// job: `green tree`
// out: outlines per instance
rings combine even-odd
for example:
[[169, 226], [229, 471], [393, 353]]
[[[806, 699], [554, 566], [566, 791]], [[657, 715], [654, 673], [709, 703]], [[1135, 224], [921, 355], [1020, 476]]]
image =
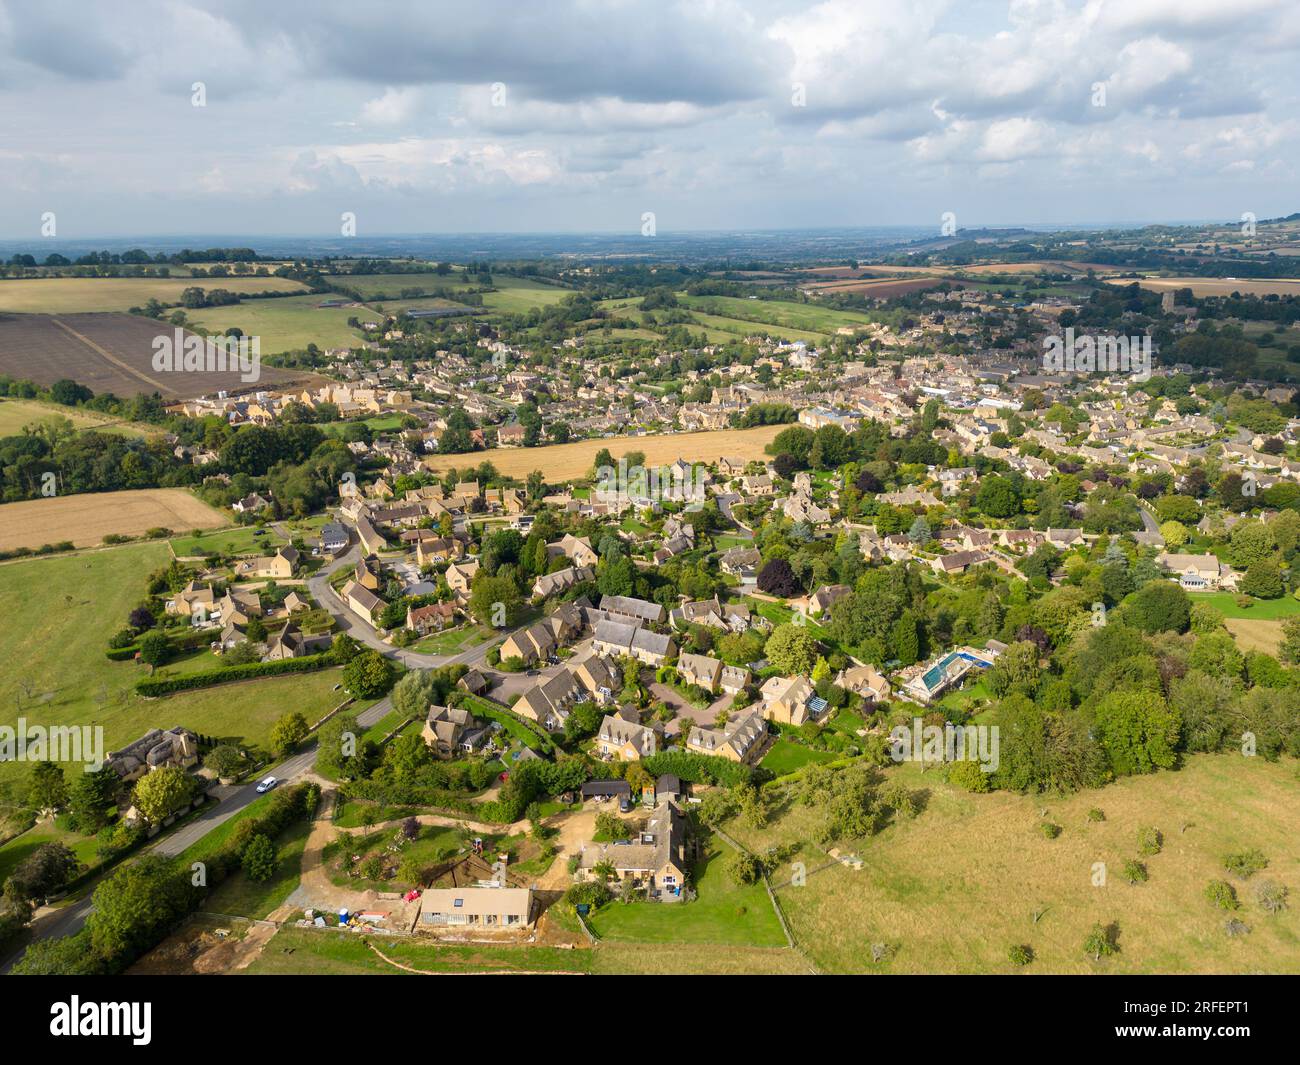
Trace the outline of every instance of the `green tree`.
[[1176, 763], [1176, 749], [1180, 733], [1180, 718], [1158, 694], [1120, 690], [1109, 693], [1098, 703], [1095, 713], [1095, 725], [1100, 743], [1108, 757], [1113, 771], [1120, 776], [1152, 772], [1157, 768], [1170, 768]]
[[1270, 559], [1260, 559], [1249, 564], [1242, 579], [1240, 587], [1243, 593], [1261, 599], [1277, 599], [1284, 594], [1285, 588], [1280, 571], [1276, 563]]
[[522, 599], [518, 586], [512, 578], [506, 575], [490, 576], [480, 573], [473, 582], [469, 602], [470, 613], [480, 625], [492, 627], [511, 627], [517, 622], [522, 604]]
[[241, 857], [241, 866], [246, 876], [254, 882], [267, 882], [275, 875], [277, 857], [275, 845], [267, 835], [259, 832], [253, 835], [244, 848]]
[[279, 718], [273, 727], [270, 738], [271, 746], [277, 756], [284, 757], [294, 751], [309, 735], [309, 725], [302, 713], [298, 711], [290, 711]]
[[31, 783], [30, 800], [38, 810], [57, 809], [65, 805], [68, 799], [68, 790], [62, 767], [50, 761], [45, 761], [34, 764]]
[[157, 768], [136, 781], [132, 795], [132, 803], [143, 817], [152, 824], [156, 825], [187, 807], [194, 798], [197, 790], [197, 781], [177, 765], [165, 765]]
[[394, 678], [393, 666], [388, 659], [376, 651], [368, 650], [357, 656], [344, 667], [343, 676], [344, 684], [348, 691], [360, 698], [373, 698], [383, 694], [392, 686]]
[[139, 640], [139, 660], [152, 667], [156, 667], [166, 662], [169, 656], [170, 650], [168, 639], [163, 632], [156, 630], [150, 630]]
[[818, 643], [806, 627], [790, 624], [782, 624], [775, 627], [766, 644], [765, 652], [769, 662], [783, 674], [810, 676], [815, 664], [818, 652]]

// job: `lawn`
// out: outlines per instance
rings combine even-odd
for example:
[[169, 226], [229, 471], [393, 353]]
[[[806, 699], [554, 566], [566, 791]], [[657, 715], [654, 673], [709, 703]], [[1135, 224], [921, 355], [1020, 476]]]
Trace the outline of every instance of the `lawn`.
[[713, 838], [694, 873], [698, 896], [694, 901], [681, 903], [638, 902], [626, 903], [615, 901], [607, 904], [589, 918], [588, 924], [604, 940], [657, 943], [737, 945], [763, 947], [783, 947], [787, 944], [763, 885], [736, 885], [724, 869], [730, 848], [719, 840]]
[[190, 321], [214, 332], [223, 332], [232, 327], [239, 327], [246, 335], [260, 337], [260, 351], [264, 356], [304, 348], [312, 342], [322, 349], [337, 347], [359, 347], [362, 343], [362, 333], [347, 324], [349, 317], [364, 321], [380, 321], [380, 314], [363, 306], [339, 307], [321, 307], [320, 303], [328, 298], [328, 294], [313, 294], [305, 296], [249, 300], [237, 304], [185, 312]]
[[493, 284], [497, 291], [483, 293], [483, 306], [487, 311], [500, 313], [523, 314], [536, 307], [550, 306], [573, 294], [571, 290], [523, 278], [493, 275]]
[[311, 822], [305, 820], [296, 822], [275, 840], [277, 859], [275, 871], [270, 880], [263, 882], [252, 881], [242, 871], [236, 872], [215, 889], [205, 902], [203, 908], [208, 912], [247, 917], [251, 919], [264, 919], [285, 902], [297, 887], [301, 876], [303, 852], [311, 829]]
[[837, 756], [834, 752], [821, 751], [783, 739], [778, 739], [760, 762], [760, 766], [778, 776], [789, 774], [813, 762], [823, 762], [832, 760]]
[[496, 635], [494, 630], [476, 625], [466, 624], [438, 632], [425, 637], [413, 644], [408, 649], [422, 654], [453, 655], [481, 644]]
[[[524, 972], [589, 973], [594, 951], [532, 946], [453, 946], [399, 941], [389, 937], [376, 937], [375, 944], [387, 957], [418, 970], [443, 973]], [[258, 959], [242, 972], [250, 974], [381, 974], [406, 975], [406, 971], [392, 966], [367, 946], [366, 939], [345, 933], [288, 928], [282, 928], [268, 943]]]
[[[840, 849], [860, 856], [864, 867], [856, 871], [831, 861], [810, 840], [823, 812], [797, 804], [779, 809], [762, 831], [733, 820], [727, 830], [756, 854], [773, 845], [800, 847], [790, 860], [805, 865], [806, 883], [796, 887], [790, 861], [776, 869], [772, 878], [796, 941], [826, 972], [1005, 973], [1015, 969], [1006, 958], [1010, 944], [1029, 944], [1036, 956], [1029, 973], [1150, 972], [1206, 973], [1295, 972], [1300, 969], [1300, 915], [1294, 906], [1278, 915], [1264, 914], [1253, 900], [1254, 882], [1236, 882], [1242, 906], [1237, 916], [1253, 929], [1250, 935], [1231, 940], [1223, 932], [1224, 916], [1203, 898], [1208, 881], [1225, 878], [1223, 856], [1251, 847], [1260, 847], [1271, 863], [1255, 880], [1274, 878], [1295, 890], [1300, 867], [1291, 812], [1300, 804], [1300, 781], [1295, 760], [1273, 763], [1237, 755], [1195, 755], [1178, 771], [1131, 778], [1064, 798], [964, 792], [912, 763], [885, 771], [924, 796], [924, 809], [915, 819], [889, 825], [872, 838], [838, 842]], [[1162, 852], [1143, 859], [1151, 879], [1133, 887], [1120, 875], [1124, 861], [1137, 857], [1137, 832], [1146, 825], [1159, 829], [1165, 838]], [[1119, 953], [1097, 965], [1084, 954], [1083, 942], [1094, 923], [1119, 923]], [[873, 966], [869, 947], [882, 941], [897, 948], [889, 960]], [[1063, 827], [1060, 837], [1050, 841], [1038, 829], [1045, 818]], [[1094, 887], [1094, 864], [1106, 863], [1106, 884]], [[1103, 810], [1105, 821], [1089, 822], [1086, 812], [1095, 807]]]
[[709, 314], [785, 327], [798, 331], [809, 331], [820, 334], [832, 333], [841, 326], [865, 325], [872, 320], [866, 314], [832, 308], [820, 304], [752, 299], [735, 296], [681, 296], [678, 300], [693, 309], [702, 310]]
[[[20, 714], [32, 725], [103, 725], [105, 750], [118, 749], [154, 727], [186, 726], [202, 734], [238, 738], [250, 744], [265, 744], [274, 721], [289, 709], [298, 709], [312, 722], [343, 699], [342, 693], [331, 691], [341, 678], [339, 669], [238, 683], [147, 700], [135, 695], [134, 684], [145, 676], [145, 668], [131, 662], [109, 662], [104, 653], [109, 636], [123, 626], [130, 610], [139, 602], [147, 574], [166, 565], [171, 556], [163, 543], [151, 543], [77, 554], [11, 562], [0, 566], [0, 646], [5, 648], [8, 666], [0, 676], [0, 724], [12, 725]], [[0, 764], [0, 781], [28, 774], [28, 766], [11, 762]]]
[[60, 829], [51, 821], [45, 821], [20, 834], [0, 848], [0, 884], [4, 883], [18, 865], [41, 846], [51, 842], [60, 842], [69, 847], [80, 861], [91, 867], [98, 863], [97, 853], [98, 841], [94, 836], [83, 836], [77, 833]]
[[1271, 600], [1252, 599], [1248, 607], [1237, 606], [1235, 594], [1226, 592], [1195, 592], [1188, 595], [1192, 603], [1208, 603], [1223, 614], [1227, 618], [1238, 618], [1254, 620], [1278, 619], [1300, 614], [1300, 602], [1290, 595]]

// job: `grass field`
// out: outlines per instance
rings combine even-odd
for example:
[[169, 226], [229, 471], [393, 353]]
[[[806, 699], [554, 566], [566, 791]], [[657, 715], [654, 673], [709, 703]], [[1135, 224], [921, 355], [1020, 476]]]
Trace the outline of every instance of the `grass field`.
[[366, 307], [319, 307], [328, 295], [313, 295], [243, 301], [239, 304], [186, 312], [190, 321], [212, 331], [223, 331], [236, 325], [248, 335], [260, 337], [260, 350], [263, 355], [303, 349], [311, 342], [322, 348], [361, 346], [362, 334], [348, 326], [347, 320], [353, 316], [362, 321], [380, 321], [380, 315]]
[[135, 436], [140, 436], [159, 431], [148, 426], [122, 422], [105, 415], [29, 400], [6, 399], [0, 399], [0, 437], [20, 434], [23, 428], [51, 418], [65, 418], [77, 429], [92, 429]]
[[1249, 606], [1243, 607], [1237, 605], [1235, 593], [1213, 592], [1204, 593], [1194, 592], [1188, 594], [1193, 604], [1201, 602], [1208, 603], [1227, 618], [1258, 619], [1280, 619], [1300, 614], [1300, 601], [1290, 596], [1284, 596], [1271, 600], [1252, 599]]
[[839, 327], [869, 324], [870, 318], [862, 313], [836, 309], [813, 303], [751, 299], [731, 296], [681, 296], [678, 300], [690, 308], [735, 319], [742, 319], [821, 334], [832, 333]]
[[0, 884], [5, 881], [19, 864], [41, 846], [51, 842], [60, 842], [69, 847], [81, 862], [92, 866], [97, 863], [96, 851], [99, 843], [93, 836], [89, 837], [61, 830], [49, 820], [37, 825], [0, 847]]
[[228, 524], [229, 518], [184, 489], [168, 488], [80, 494], [17, 502], [0, 505], [0, 551], [21, 547], [37, 548], [43, 545], [69, 541], [80, 547], [99, 545], [107, 534], [139, 535], [153, 528], [168, 528], [176, 531], [217, 527]]
[[[259, 680], [182, 693], [149, 701], [134, 694], [134, 683], [145, 676], [145, 668], [130, 662], [111, 662], [103, 655], [108, 637], [124, 625], [128, 613], [141, 599], [146, 574], [167, 564], [170, 555], [164, 543], [150, 543], [89, 553], [13, 562], [0, 566], [0, 647], [4, 648], [7, 667], [0, 676], [0, 724], [12, 725], [20, 714], [31, 724], [103, 725], [106, 751], [119, 748], [154, 727], [168, 728], [178, 724], [208, 735], [239, 738], [250, 744], [265, 744], [275, 720], [292, 707], [314, 721], [342, 700], [342, 694], [331, 689], [341, 680], [338, 669]], [[29, 774], [26, 763], [0, 763], [0, 780]]]
[[760, 762], [760, 767], [778, 776], [788, 774], [810, 763], [829, 761], [836, 757], [834, 753], [820, 751], [785, 740], [777, 740]]
[[524, 278], [493, 275], [493, 285], [498, 291], [483, 293], [483, 308], [489, 312], [518, 314], [525, 313], [535, 307], [550, 306], [573, 294], [571, 290]]
[[302, 858], [311, 826], [310, 821], [298, 821], [275, 840], [277, 860], [274, 875], [265, 882], [253, 882], [241, 870], [228, 878], [210, 895], [204, 904], [204, 909], [209, 912], [241, 916], [253, 919], [264, 919], [280, 906], [297, 887], [301, 876]]
[[1276, 655], [1283, 639], [1282, 620], [1255, 618], [1229, 618], [1224, 623], [1240, 649], [1246, 652], [1261, 651], [1268, 654]]
[[[418, 970], [443, 973], [525, 972], [585, 973], [590, 971], [594, 951], [522, 946], [455, 946], [402, 941], [380, 936], [375, 939], [376, 945], [387, 957]], [[249, 974], [377, 974], [408, 975], [405, 971], [387, 963], [359, 937], [345, 933], [289, 928], [281, 929], [268, 943], [259, 958], [243, 971]]]
[[[1296, 762], [1271, 763], [1235, 755], [1197, 755], [1178, 771], [1128, 779], [1066, 798], [966, 793], [910, 764], [888, 771], [924, 793], [924, 810], [913, 820], [889, 826], [873, 838], [838, 844], [865, 862], [858, 872], [831, 861], [808, 840], [820, 812], [798, 805], [783, 810], [760, 832], [736, 822], [727, 827], [747, 848], [760, 853], [771, 844], [796, 844], [807, 871], [806, 886], [793, 886], [789, 863], [772, 876], [797, 943], [826, 971], [1006, 973], [1015, 969], [1006, 958], [1010, 944], [1029, 944], [1036, 956], [1029, 973], [1150, 972], [1295, 972], [1300, 969], [1300, 915], [1294, 906], [1278, 915], [1264, 914], [1253, 900], [1254, 882], [1236, 882], [1242, 906], [1237, 916], [1253, 929], [1250, 935], [1231, 940], [1223, 932], [1224, 915], [1203, 898], [1207, 882], [1224, 877], [1223, 856], [1251, 847], [1260, 847], [1271, 863], [1254, 881], [1271, 877], [1295, 890], [1300, 886], [1300, 853], [1292, 822], [1300, 795]], [[1164, 833], [1163, 852], [1144, 859], [1151, 880], [1132, 887], [1120, 875], [1125, 860], [1137, 857], [1137, 832], [1148, 825]], [[1096, 964], [1084, 953], [1083, 942], [1094, 922], [1119, 924], [1119, 954]], [[891, 943], [897, 951], [888, 961], [872, 965], [870, 944]], [[1039, 832], [1042, 809], [1064, 832], [1052, 841]], [[1106, 886], [1093, 886], [1094, 862], [1106, 863]], [[1103, 810], [1106, 820], [1092, 824], [1085, 816], [1092, 806]]]
[[461, 455], [440, 455], [424, 459], [425, 467], [438, 472], [489, 461], [505, 476], [522, 478], [534, 470], [542, 470], [550, 482], [581, 478], [591, 473], [596, 453], [607, 447], [615, 460], [631, 451], [644, 452], [648, 464], [668, 465], [680, 457], [689, 461], [712, 462], [725, 455], [736, 455], [751, 459], [765, 458], [764, 447], [787, 426], [773, 425], [748, 429], [662, 435], [615, 437], [533, 448], [494, 449]]
[[284, 292], [304, 292], [306, 287], [299, 282], [277, 277], [228, 277], [224, 278], [68, 278], [16, 279], [0, 281], [0, 311], [55, 314], [81, 312], [125, 311], [134, 306], [143, 306], [151, 297], [166, 303], [178, 303], [184, 289], [196, 286], [209, 290], [218, 288], [237, 293]]
[[186, 535], [172, 539], [169, 544], [177, 557], [198, 556], [207, 553], [230, 554], [255, 554], [282, 545], [287, 541], [270, 527], [261, 529], [251, 526], [235, 526], [216, 530], [196, 536]]
[[[1259, 295], [1300, 295], [1300, 279], [1248, 279], [1181, 277], [1149, 277], [1138, 280], [1141, 287], [1152, 291], [1161, 292], [1185, 288], [1190, 288], [1194, 296], [1199, 297], [1229, 295], [1234, 292]], [[1106, 283], [1121, 285], [1132, 284], [1132, 279], [1116, 278]]]
[[759, 947], [785, 947], [786, 941], [763, 885], [739, 885], [733, 882], [724, 867], [731, 848], [715, 838], [709, 842], [706, 855], [696, 866], [697, 900], [679, 903], [631, 902], [613, 901], [589, 917], [588, 923], [602, 940], [680, 944], [712, 944]]

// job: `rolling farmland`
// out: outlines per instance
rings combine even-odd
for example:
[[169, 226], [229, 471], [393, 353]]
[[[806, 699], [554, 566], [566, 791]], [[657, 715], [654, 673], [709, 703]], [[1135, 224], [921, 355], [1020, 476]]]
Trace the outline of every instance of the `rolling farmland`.
[[209, 308], [188, 312], [190, 321], [211, 331], [222, 331], [238, 326], [246, 335], [261, 337], [261, 353], [266, 355], [305, 348], [310, 342], [323, 348], [360, 346], [361, 335], [346, 323], [352, 316], [362, 321], [376, 322], [382, 319], [378, 313], [365, 306], [321, 307], [320, 303], [328, 296], [313, 295], [243, 301], [237, 305]]
[[296, 293], [306, 291], [306, 286], [297, 281], [276, 277], [241, 277], [205, 278], [29, 278], [0, 280], [0, 312], [60, 314], [78, 312], [123, 312], [134, 306], [142, 306], [151, 298], [167, 303], [178, 303], [185, 288], [222, 289], [237, 293], [285, 292]]
[[258, 387], [280, 387], [319, 380], [310, 372], [281, 370], [263, 366], [258, 383], [243, 382], [237, 372], [161, 372], [153, 370], [153, 341], [159, 334], [171, 334], [174, 327], [143, 317], [118, 314], [8, 315], [0, 314], [0, 372], [47, 386], [62, 378], [72, 379], [98, 393], [111, 392], [121, 397], [156, 391], [166, 399], [187, 398], [223, 390], [235, 393]]
[[90, 493], [16, 502], [0, 505], [0, 550], [12, 550], [20, 547], [37, 548], [43, 545], [69, 541], [79, 547], [99, 545], [106, 534], [139, 535], [152, 528], [163, 527], [179, 531], [228, 525], [230, 519], [182, 488], [134, 490], [109, 493]]
[[[1252, 279], [1185, 277], [1146, 277], [1136, 282], [1143, 288], [1153, 291], [1161, 292], [1190, 288], [1195, 297], [1224, 296], [1237, 292], [1261, 296], [1270, 295], [1300, 295], [1300, 279]], [[1112, 279], [1108, 283], [1120, 285], [1133, 284], [1133, 279]]]

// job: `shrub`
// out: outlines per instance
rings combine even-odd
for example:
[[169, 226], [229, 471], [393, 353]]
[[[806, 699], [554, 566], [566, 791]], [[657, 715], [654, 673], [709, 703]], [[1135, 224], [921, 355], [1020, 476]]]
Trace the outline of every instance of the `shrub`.
[[1272, 880], [1266, 880], [1259, 883], [1255, 888], [1256, 901], [1262, 909], [1269, 913], [1278, 913], [1287, 908], [1287, 902], [1288, 888]]
[[1148, 872], [1144, 864], [1135, 860], [1129, 860], [1124, 863], [1123, 870], [1123, 874], [1125, 878], [1130, 884], [1135, 885], [1147, 882], [1149, 878]]
[[1140, 854], [1147, 856], [1153, 856], [1161, 852], [1163, 844], [1163, 837], [1161, 832], [1153, 827], [1142, 827], [1138, 833], [1138, 846]]
[[1061, 826], [1049, 821], [1044, 821], [1039, 825], [1041, 833], [1048, 839], [1055, 839], [1060, 835], [1062, 830]]
[[1256, 873], [1264, 869], [1268, 864], [1268, 860], [1256, 847], [1242, 852], [1225, 856], [1224, 863], [1224, 868], [1229, 872], [1244, 880], [1248, 879]]
[[1099, 808], [1094, 807], [1089, 810], [1086, 816], [1088, 821], [1093, 823], [1102, 822], [1106, 820], [1104, 812]]
[[1239, 908], [1239, 902], [1235, 890], [1231, 884], [1222, 880], [1215, 880], [1206, 885], [1205, 896], [1209, 902], [1221, 909], [1232, 911]]
[[1011, 963], [1020, 966], [1024, 966], [1030, 964], [1035, 956], [1032, 949], [1029, 945], [1021, 944], [1014, 944], [1008, 948], [1008, 958]]

